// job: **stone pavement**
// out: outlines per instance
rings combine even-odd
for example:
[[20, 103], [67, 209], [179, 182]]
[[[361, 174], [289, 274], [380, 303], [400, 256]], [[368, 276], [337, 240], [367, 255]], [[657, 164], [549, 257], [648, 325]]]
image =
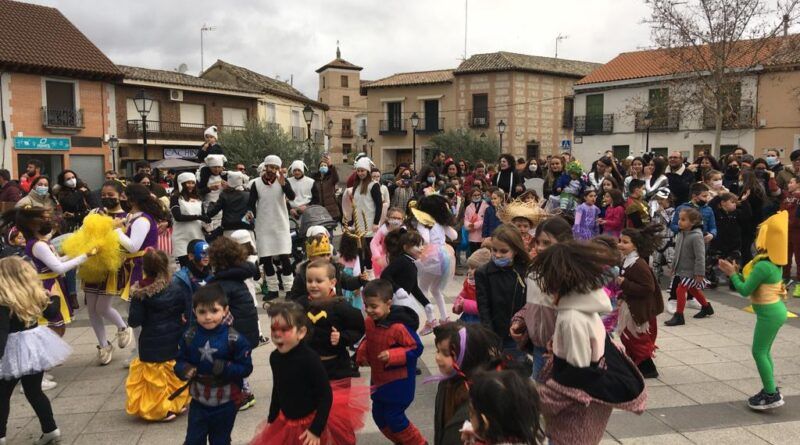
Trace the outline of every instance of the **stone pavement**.
[[[675, 328], [659, 327], [659, 349], [656, 361], [662, 377], [648, 381], [649, 400], [648, 409], [641, 417], [620, 411], [613, 414], [603, 444], [645, 444], [795, 444], [800, 443], [800, 352], [800, 319], [791, 319], [779, 334], [773, 351], [780, 388], [787, 397], [787, 405], [773, 413], [754, 413], [745, 406], [745, 399], [760, 390], [760, 381], [749, 352], [754, 315], [740, 310], [748, 303], [725, 290], [708, 291], [717, 313], [709, 319], [693, 320], [693, 311], [687, 311], [687, 325]], [[181, 444], [185, 433], [186, 415], [170, 423], [149, 423], [127, 416], [124, 412], [126, 371], [121, 364], [128, 351], [118, 351], [111, 364], [104, 367], [95, 366], [95, 338], [82, 307], [65, 337], [75, 350], [65, 365], [51, 371], [59, 385], [46, 393], [51, 398], [57, 422], [64, 435], [64, 444]], [[250, 379], [257, 398], [256, 406], [238, 416], [233, 436], [233, 444], [246, 444], [266, 416], [272, 382], [267, 358], [273, 348], [267, 345], [253, 352], [255, 370]], [[419, 377], [416, 400], [407, 413], [427, 437], [432, 437], [432, 425], [435, 385], [422, 385], [422, 378], [435, 372], [433, 336], [423, 337], [425, 351], [420, 362], [423, 375]], [[22, 394], [14, 392], [8, 428], [8, 444], [28, 444], [41, 433], [39, 424]], [[366, 427], [359, 435], [359, 444], [383, 444], [387, 443], [369, 418]], [[448, 288], [447, 295], [455, 296], [460, 288], [460, 280]], [[790, 309], [800, 311], [800, 300], [790, 300]], [[262, 325], [268, 326], [266, 315], [262, 313]], [[120, 301], [118, 307], [125, 312], [125, 305]]]

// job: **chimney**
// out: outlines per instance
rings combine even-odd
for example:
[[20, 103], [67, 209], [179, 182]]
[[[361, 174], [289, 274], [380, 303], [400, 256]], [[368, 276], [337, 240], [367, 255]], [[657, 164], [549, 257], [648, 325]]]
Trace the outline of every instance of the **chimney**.
[[789, 15], [784, 13], [783, 18], [783, 33], [784, 37], [788, 36], [789, 26]]

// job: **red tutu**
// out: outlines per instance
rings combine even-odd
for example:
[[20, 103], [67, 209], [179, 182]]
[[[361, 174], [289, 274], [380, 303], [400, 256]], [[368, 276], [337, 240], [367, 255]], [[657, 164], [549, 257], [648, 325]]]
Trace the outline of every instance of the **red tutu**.
[[[369, 387], [360, 380], [348, 379], [339, 379], [331, 382], [333, 394], [333, 401], [327, 424], [320, 438], [320, 445], [356, 445], [355, 432], [364, 427], [364, 417], [369, 408]], [[262, 423], [257, 430], [255, 437], [251, 440], [250, 445], [302, 445], [300, 437], [308, 428], [313, 421], [316, 411], [301, 419], [287, 419], [281, 411], [277, 419], [271, 424]]]

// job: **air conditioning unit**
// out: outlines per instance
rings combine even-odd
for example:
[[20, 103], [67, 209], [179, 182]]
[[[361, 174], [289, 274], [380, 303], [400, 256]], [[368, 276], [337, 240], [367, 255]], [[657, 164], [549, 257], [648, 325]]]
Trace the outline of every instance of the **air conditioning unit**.
[[170, 100], [173, 101], [182, 102], [183, 100], [183, 92], [184, 91], [180, 90], [171, 89], [170, 92]]

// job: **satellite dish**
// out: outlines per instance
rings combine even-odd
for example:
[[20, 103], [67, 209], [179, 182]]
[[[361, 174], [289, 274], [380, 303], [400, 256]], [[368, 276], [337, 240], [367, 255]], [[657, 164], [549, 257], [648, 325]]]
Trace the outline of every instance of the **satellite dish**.
[[187, 72], [188, 70], [188, 65], [185, 63], [181, 63], [177, 69], [177, 73], [178, 72], [182, 74]]

